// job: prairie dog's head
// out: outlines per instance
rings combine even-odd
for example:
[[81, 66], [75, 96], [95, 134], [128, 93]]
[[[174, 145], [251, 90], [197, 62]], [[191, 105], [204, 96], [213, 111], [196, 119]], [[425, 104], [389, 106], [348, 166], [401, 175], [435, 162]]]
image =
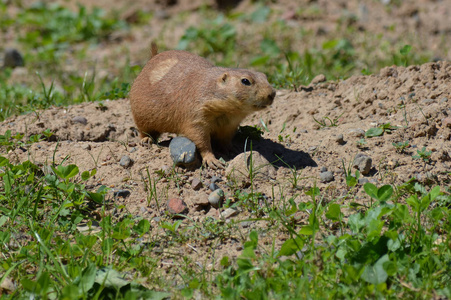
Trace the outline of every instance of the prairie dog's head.
[[221, 90], [226, 90], [233, 98], [241, 103], [243, 110], [254, 111], [263, 109], [272, 104], [276, 94], [275, 90], [269, 83], [265, 74], [244, 69], [226, 69], [221, 75], [218, 81], [218, 85]]

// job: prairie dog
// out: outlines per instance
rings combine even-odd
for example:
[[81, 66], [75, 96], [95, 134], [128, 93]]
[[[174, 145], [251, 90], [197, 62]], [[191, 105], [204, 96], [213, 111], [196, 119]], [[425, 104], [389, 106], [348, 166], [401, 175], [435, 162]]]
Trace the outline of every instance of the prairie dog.
[[130, 104], [135, 123], [142, 139], [152, 138], [155, 142], [162, 132], [176, 133], [185, 136], [194, 142], [203, 159], [203, 163], [215, 169], [223, 166], [214, 156], [211, 144], [212, 139], [229, 149], [233, 137], [241, 121], [249, 114], [255, 111], [263, 109], [272, 104], [276, 94], [275, 90], [268, 82], [265, 74], [244, 69], [240, 69], [217, 67], [206, 59], [185, 51], [172, 50], [158, 53], [156, 45], [152, 44], [151, 57], [134, 82], [130, 92]]

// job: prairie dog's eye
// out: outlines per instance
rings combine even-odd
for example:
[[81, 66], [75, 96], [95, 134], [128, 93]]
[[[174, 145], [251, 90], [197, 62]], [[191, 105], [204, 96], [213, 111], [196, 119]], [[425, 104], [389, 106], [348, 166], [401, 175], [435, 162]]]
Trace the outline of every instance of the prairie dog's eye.
[[242, 78], [244, 79], [241, 79], [242, 84], [247, 85], [245, 86], [250, 86], [251, 84], [251, 82], [246, 78]]

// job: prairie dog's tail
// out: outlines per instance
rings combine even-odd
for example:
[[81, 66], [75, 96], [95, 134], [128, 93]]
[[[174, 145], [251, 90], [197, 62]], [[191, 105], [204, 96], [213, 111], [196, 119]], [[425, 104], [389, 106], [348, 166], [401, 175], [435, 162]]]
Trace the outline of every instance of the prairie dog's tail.
[[151, 58], [157, 55], [158, 53], [158, 47], [156, 43], [155, 42], [151, 42], [151, 49], [150, 58]]

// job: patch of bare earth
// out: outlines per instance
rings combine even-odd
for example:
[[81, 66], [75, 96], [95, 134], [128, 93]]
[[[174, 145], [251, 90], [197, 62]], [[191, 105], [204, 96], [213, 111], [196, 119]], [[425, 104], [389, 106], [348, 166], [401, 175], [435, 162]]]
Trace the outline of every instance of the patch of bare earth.
[[[348, 193], [343, 166], [350, 167], [357, 154], [362, 153], [373, 160], [368, 174], [362, 176], [352, 201], [364, 203], [370, 200], [362, 194], [363, 182], [372, 182], [379, 186], [383, 184], [401, 184], [414, 177], [421, 183], [445, 186], [450, 183], [451, 157], [451, 62], [438, 62], [408, 67], [388, 67], [371, 76], [355, 76], [341, 82], [317, 82], [306, 87], [301, 87], [299, 92], [280, 90], [271, 108], [249, 116], [242, 125], [261, 126], [263, 120], [269, 131], [258, 141], [252, 141], [254, 168], [254, 177], [251, 185], [250, 172], [242, 168], [244, 142], [235, 140], [235, 151], [224, 159], [229, 165], [228, 172], [206, 169], [187, 170], [177, 167], [173, 169], [167, 145], [173, 135], [165, 134], [160, 141], [160, 146], [141, 146], [135, 130], [128, 100], [104, 101], [102, 105], [98, 103], [88, 103], [66, 107], [56, 107], [38, 113], [14, 117], [0, 124], [0, 132], [24, 133], [26, 137], [50, 129], [54, 134], [50, 140], [32, 144], [29, 148], [18, 148], [6, 154], [11, 161], [29, 160], [42, 167], [55, 163], [76, 164], [81, 171], [97, 169], [97, 174], [87, 182], [88, 188], [95, 190], [103, 184], [112, 189], [107, 198], [110, 204], [123, 205], [129, 213], [155, 221], [167, 214], [166, 201], [175, 197], [183, 199], [188, 207], [188, 217], [195, 222], [205, 222], [207, 217], [220, 219], [223, 209], [215, 209], [208, 204], [209, 187], [212, 175], [221, 178], [216, 184], [225, 191], [226, 198], [234, 201], [235, 187], [242, 191], [263, 193], [268, 204], [279, 205], [291, 197], [297, 202], [308, 201], [304, 191], [317, 184], [326, 200], [338, 199], [345, 204], [351, 199], [343, 197]], [[204, 254], [212, 245], [195, 242], [167, 256], [190, 253], [194, 260], [201, 259], [211, 263], [222, 255], [237, 256], [241, 249], [239, 241], [255, 226], [264, 226], [258, 222], [245, 222], [237, 236], [231, 233], [229, 239], [216, 246], [216, 254]], [[393, 133], [365, 139], [366, 144], [360, 142], [366, 130], [388, 123], [398, 127]], [[430, 162], [412, 158], [424, 147], [432, 153]], [[251, 214], [241, 207], [230, 220], [245, 221]], [[408, 141], [411, 146], [402, 153], [397, 152], [392, 143]], [[334, 179], [325, 183], [321, 175], [326, 169], [332, 173]], [[120, 159], [127, 155], [133, 162], [127, 166], [121, 166]], [[149, 189], [149, 173], [151, 182], [156, 182], [156, 197]], [[314, 119], [329, 125], [331, 120], [338, 126], [322, 127]], [[297, 220], [300, 224], [306, 223], [308, 217], [300, 215]], [[298, 177], [297, 187], [293, 187], [294, 169]], [[125, 190], [131, 192], [114, 196], [114, 192]], [[192, 185], [194, 179], [202, 181], [203, 185]], [[284, 238], [283, 234], [276, 237], [280, 244]], [[155, 233], [163, 230], [155, 225]], [[230, 175], [230, 170], [238, 171]]]

